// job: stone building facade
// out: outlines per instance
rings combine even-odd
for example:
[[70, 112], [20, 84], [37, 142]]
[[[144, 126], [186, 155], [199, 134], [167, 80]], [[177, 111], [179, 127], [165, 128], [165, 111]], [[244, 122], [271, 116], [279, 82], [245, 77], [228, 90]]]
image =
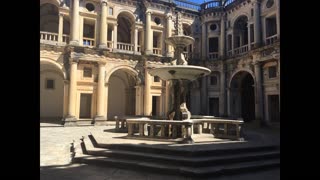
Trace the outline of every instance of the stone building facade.
[[165, 39], [175, 34], [175, 18], [177, 11], [182, 13], [183, 34], [191, 36], [195, 39], [193, 44], [185, 48], [184, 55], [190, 65], [204, 66], [212, 70], [212, 74], [190, 83], [187, 104], [192, 114], [238, 117], [243, 117], [246, 122], [255, 120], [267, 124], [280, 124], [280, 5], [279, 0], [214, 0], [199, 4], [194, 3], [183, 0], [40, 0], [40, 118], [45, 119], [62, 119], [65, 125], [75, 125], [85, 123], [103, 124], [115, 116], [138, 115], [166, 116], [171, 102], [170, 91], [170, 83], [150, 75], [147, 69], [169, 65], [174, 53], [174, 48], [165, 44]]

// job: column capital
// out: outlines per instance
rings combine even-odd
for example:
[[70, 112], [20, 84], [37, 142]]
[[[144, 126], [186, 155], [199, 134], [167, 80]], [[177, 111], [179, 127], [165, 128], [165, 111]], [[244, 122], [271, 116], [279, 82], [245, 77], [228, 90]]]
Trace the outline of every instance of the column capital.
[[104, 84], [107, 88], [108, 87], [110, 83], [109, 82], [105, 82]]
[[258, 4], [262, 3], [261, 2], [261, 0], [253, 0], [252, 3], [253, 5]]
[[104, 6], [105, 5], [106, 7], [108, 3], [107, 0], [101, 0], [101, 5]]
[[65, 14], [60, 12], [59, 14], [60, 18], [62, 15], [62, 17], [66, 15]]
[[166, 19], [171, 18], [172, 18], [172, 14], [171, 13], [167, 13], [166, 15]]
[[79, 58], [69, 58], [69, 61], [71, 65], [74, 64], [78, 64], [79, 62]]
[[146, 15], [150, 14], [151, 16], [152, 12], [153, 11], [147, 10], [149, 11], [146, 11], [145, 15], [146, 13]]

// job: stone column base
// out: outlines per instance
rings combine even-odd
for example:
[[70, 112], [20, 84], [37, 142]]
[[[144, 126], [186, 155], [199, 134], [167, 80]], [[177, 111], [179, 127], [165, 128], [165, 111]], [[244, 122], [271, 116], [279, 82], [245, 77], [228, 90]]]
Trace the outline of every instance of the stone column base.
[[148, 55], [153, 55], [153, 50], [145, 50], [145, 54]]
[[105, 44], [100, 44], [99, 47], [99, 49], [107, 49], [107, 45]]
[[69, 45], [79, 46], [80, 44], [78, 40], [73, 40], [69, 42]]
[[106, 118], [103, 116], [97, 116], [93, 119], [92, 124], [99, 126], [102, 126], [107, 125]]
[[77, 126], [77, 120], [75, 116], [68, 116], [64, 119], [63, 124], [63, 125], [68, 127], [69, 126]]

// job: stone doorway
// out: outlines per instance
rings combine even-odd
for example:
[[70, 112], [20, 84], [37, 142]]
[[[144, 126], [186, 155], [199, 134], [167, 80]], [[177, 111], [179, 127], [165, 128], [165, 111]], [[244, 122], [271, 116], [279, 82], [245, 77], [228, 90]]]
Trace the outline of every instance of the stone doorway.
[[81, 92], [80, 101], [80, 113], [79, 118], [83, 118], [81, 119], [87, 118], [91, 118], [91, 112], [92, 98], [92, 94], [82, 93]]
[[280, 114], [279, 107], [280, 109], [279, 104], [279, 95], [269, 95], [268, 98], [269, 120], [271, 122], [280, 122]]

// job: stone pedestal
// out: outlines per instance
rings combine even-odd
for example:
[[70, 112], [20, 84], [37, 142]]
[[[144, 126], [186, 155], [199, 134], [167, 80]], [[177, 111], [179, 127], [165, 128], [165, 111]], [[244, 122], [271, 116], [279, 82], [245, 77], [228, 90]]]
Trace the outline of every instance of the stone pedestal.
[[106, 119], [104, 116], [97, 116], [93, 119], [92, 124], [99, 126], [103, 126], [107, 124]]
[[67, 127], [72, 126], [77, 126], [77, 121], [76, 117], [72, 116], [70, 116], [70, 115], [66, 117], [63, 122], [63, 125]]

